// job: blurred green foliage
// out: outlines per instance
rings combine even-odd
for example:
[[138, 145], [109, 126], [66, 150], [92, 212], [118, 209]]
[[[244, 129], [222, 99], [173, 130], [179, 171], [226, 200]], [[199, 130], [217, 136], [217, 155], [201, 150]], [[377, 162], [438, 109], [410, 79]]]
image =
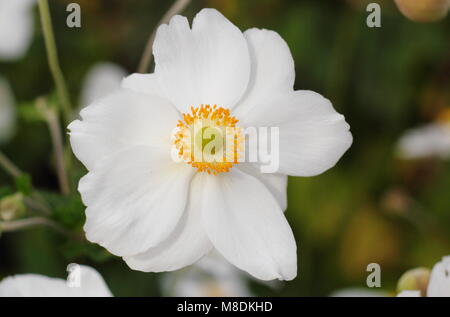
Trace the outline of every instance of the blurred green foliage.
[[[414, 162], [399, 161], [394, 155], [394, 145], [404, 130], [432, 119], [441, 108], [450, 105], [450, 18], [437, 23], [421, 24], [414, 23], [401, 16], [391, 1], [382, 1], [382, 27], [371, 29], [365, 23], [367, 13], [351, 1], [323, 0], [212, 0], [208, 1], [193, 1], [184, 14], [191, 18], [203, 7], [216, 7], [242, 30], [252, 27], [274, 29], [288, 42], [296, 63], [296, 89], [314, 90], [329, 98], [339, 112], [344, 114], [354, 136], [354, 144], [337, 166], [324, 174], [313, 178], [290, 178], [288, 190], [288, 209], [286, 213], [298, 243], [298, 278], [273, 289], [251, 281], [252, 287], [256, 295], [287, 296], [305, 296], [328, 295], [331, 291], [351, 286], [365, 286], [367, 263], [376, 262], [382, 266], [382, 288], [393, 292], [398, 279], [405, 270], [419, 266], [429, 267], [450, 251], [450, 163], [433, 160]], [[106, 0], [51, 1], [50, 4], [62, 68], [73, 100], [77, 102], [85, 74], [96, 61], [109, 61], [122, 65], [131, 73], [135, 71], [149, 33], [170, 5], [170, 1]], [[0, 170], [0, 197], [19, 191], [29, 196], [33, 185], [51, 206], [54, 220], [62, 224], [66, 229], [81, 233], [84, 220], [83, 206], [80, 197], [62, 197], [56, 194], [57, 188], [51, 144], [46, 126], [33, 106], [35, 97], [54, 94], [54, 86], [49, 71], [36, 9], [35, 32], [32, 45], [24, 59], [13, 63], [0, 63], [0, 71], [10, 82], [18, 102], [19, 114], [19, 127], [15, 138], [2, 149], [27, 174], [14, 182]], [[101, 273], [116, 296], [145, 296], [160, 295], [158, 280], [161, 275], [133, 271], [121, 260], [100, 247], [78, 239], [69, 239], [43, 227], [37, 227], [29, 230], [3, 234], [0, 239], [0, 278], [13, 274], [34, 272], [64, 278], [67, 264], [73, 262], [94, 265]], [[78, 2], [82, 9], [82, 28], [67, 29], [65, 8], [68, 2]], [[85, 173], [79, 162], [73, 162], [79, 170], [73, 177], [75, 181]]]

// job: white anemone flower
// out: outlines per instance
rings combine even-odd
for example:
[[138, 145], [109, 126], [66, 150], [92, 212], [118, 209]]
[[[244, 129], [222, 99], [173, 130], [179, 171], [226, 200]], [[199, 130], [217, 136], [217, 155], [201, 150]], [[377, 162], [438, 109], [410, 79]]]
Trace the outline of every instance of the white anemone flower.
[[[450, 256], [446, 256], [434, 266], [431, 272], [429, 281], [427, 289], [427, 297], [450, 297]], [[421, 295], [420, 290], [406, 290], [399, 293], [396, 297], [420, 297]]]
[[163, 278], [162, 283], [163, 288], [166, 293], [171, 296], [182, 297], [246, 297], [253, 296], [248, 287], [243, 272], [239, 270], [221, 257], [216, 255], [209, 255], [204, 257], [194, 265], [188, 269], [174, 273], [169, 273]]
[[421, 127], [415, 128], [405, 132], [398, 142], [397, 149], [398, 156], [403, 159], [417, 159], [429, 157], [435, 157], [443, 159], [450, 159], [450, 123], [437, 122], [439, 123], [431, 123]]
[[78, 265], [80, 274], [79, 285], [69, 285], [66, 280], [58, 278], [53, 278], [37, 274], [26, 274], [11, 276], [0, 281], [0, 297], [111, 297], [112, 295], [101, 275], [94, 269], [88, 266]]
[[[353, 141], [343, 116], [336, 112], [329, 100], [312, 91], [294, 91], [294, 62], [287, 44], [275, 31], [251, 29], [243, 33], [215, 9], [204, 9], [196, 15], [191, 28], [185, 16], [174, 16], [168, 25], [160, 25], [154, 42], [155, 72], [151, 74], [133, 74], [123, 80], [122, 89], [93, 103], [81, 111], [81, 120], [74, 121], [69, 126], [72, 150], [90, 172], [80, 180], [79, 189], [87, 209], [84, 229], [89, 240], [101, 245], [114, 254], [122, 257], [132, 269], [148, 272], [173, 271], [192, 264], [214, 249], [239, 268], [262, 280], [292, 280], [297, 274], [296, 243], [291, 229], [283, 213], [287, 205], [286, 199], [287, 175], [310, 176], [319, 174], [334, 166]], [[174, 128], [189, 130], [199, 122], [212, 129], [234, 128], [239, 119], [238, 127], [279, 127], [279, 170], [272, 174], [261, 174], [258, 163], [194, 161], [182, 153], [190, 151], [180, 134], [173, 135]], [[171, 155], [174, 142], [178, 147], [180, 160], [174, 160]]]
[[125, 70], [121, 66], [108, 62], [99, 62], [92, 66], [89, 70], [83, 82], [83, 84], [80, 101], [82, 107], [92, 103], [96, 100], [106, 96], [111, 93], [119, 89], [122, 81], [127, 74]]
[[9, 84], [6, 80], [0, 76], [0, 145], [9, 141], [13, 134], [15, 129], [16, 117], [15, 100], [11, 88]]
[[33, 14], [32, 7], [36, 0], [0, 0], [0, 60], [5, 60], [9, 61], [16, 60], [22, 57], [28, 49], [33, 35]]

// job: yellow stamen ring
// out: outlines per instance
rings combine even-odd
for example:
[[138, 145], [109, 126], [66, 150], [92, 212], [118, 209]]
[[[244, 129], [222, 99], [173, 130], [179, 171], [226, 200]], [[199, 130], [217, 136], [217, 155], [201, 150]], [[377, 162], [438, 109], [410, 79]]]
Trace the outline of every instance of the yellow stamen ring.
[[240, 154], [243, 152], [243, 147], [245, 138], [241, 128], [235, 126], [238, 121], [235, 117], [230, 115], [230, 110], [222, 107], [206, 105], [202, 105], [199, 107], [191, 107], [191, 113], [183, 114], [183, 120], [178, 121], [177, 128], [173, 138], [173, 143], [176, 147], [179, 158], [198, 169], [198, 172], [204, 172], [215, 175], [222, 172], [228, 172], [234, 165], [239, 163]]

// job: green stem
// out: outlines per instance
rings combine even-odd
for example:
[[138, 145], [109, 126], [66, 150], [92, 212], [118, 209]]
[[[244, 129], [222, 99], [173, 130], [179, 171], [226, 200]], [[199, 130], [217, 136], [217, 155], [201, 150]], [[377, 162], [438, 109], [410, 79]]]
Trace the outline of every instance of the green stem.
[[68, 124], [71, 119], [71, 109], [72, 109], [68, 92], [64, 77], [62, 73], [61, 68], [59, 62], [57, 50], [55, 42], [48, 2], [47, 0], [38, 0], [40, 16], [47, 54], [49, 66], [53, 77], [60, 100], [65, 123]]
[[70, 195], [70, 188], [69, 179], [68, 175], [67, 168], [64, 158], [64, 149], [63, 138], [61, 132], [61, 128], [58, 116], [57, 109], [54, 107], [49, 107], [43, 97], [39, 97], [36, 102], [36, 106], [37, 108], [45, 119], [48, 125], [50, 134], [54, 149], [55, 158], [56, 166], [56, 170], [61, 191], [65, 195]]

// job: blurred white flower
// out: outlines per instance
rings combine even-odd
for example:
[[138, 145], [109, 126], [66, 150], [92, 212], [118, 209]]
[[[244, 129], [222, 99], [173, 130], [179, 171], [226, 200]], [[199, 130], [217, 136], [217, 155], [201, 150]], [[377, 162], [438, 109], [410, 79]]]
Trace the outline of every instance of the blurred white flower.
[[127, 73], [121, 66], [108, 62], [100, 62], [91, 67], [84, 80], [81, 94], [80, 103], [81, 107], [84, 107], [101, 98], [119, 89], [123, 80]]
[[332, 297], [386, 297], [387, 295], [386, 293], [382, 291], [364, 288], [352, 287], [354, 288], [348, 288], [335, 291], [329, 295]]
[[[293, 91], [295, 72], [294, 63], [287, 44], [275, 31], [251, 29], [243, 33], [215, 9], [204, 9], [194, 18], [192, 29], [184, 16], [174, 16], [168, 25], [159, 26], [154, 44], [155, 74], [133, 74], [125, 79], [120, 90], [95, 102], [81, 111], [81, 120], [74, 121], [69, 126], [72, 150], [90, 172], [80, 181], [79, 190], [87, 208], [85, 230], [88, 239], [101, 245], [114, 254], [122, 257], [132, 269], [150, 272], [173, 271], [195, 263], [213, 248], [219, 251], [230, 263], [262, 280], [291, 280], [297, 275], [296, 245], [291, 228], [285, 218], [287, 175], [310, 176], [319, 174], [334, 166], [353, 141], [343, 116], [336, 112], [329, 100], [312, 91]], [[261, 174], [258, 163], [238, 163], [234, 160], [195, 162], [189, 154], [190, 147], [182, 136], [199, 123], [213, 129], [234, 128], [238, 118], [240, 127], [279, 127], [280, 141], [279, 171], [275, 174]], [[172, 159], [173, 143], [177, 144], [180, 163]], [[234, 157], [241, 146], [240, 142], [234, 151]], [[171, 134], [176, 126], [179, 133]], [[202, 145], [197, 147], [204, 153]]]
[[7, 142], [11, 138], [13, 134], [15, 129], [16, 119], [16, 113], [15, 102], [13, 94], [11, 88], [9, 84], [5, 79], [0, 76], [0, 145]]
[[399, 297], [421, 297], [420, 291], [416, 291], [406, 290], [401, 292], [396, 296]]
[[15, 60], [21, 58], [26, 52], [30, 45], [33, 33], [33, 26], [34, 22], [32, 8], [36, 0], [0, 0], [0, 60]]
[[101, 276], [95, 269], [83, 265], [79, 265], [80, 281], [79, 287], [69, 287], [67, 281], [63, 279], [47, 277], [47, 276], [35, 274], [25, 274], [8, 277], [0, 281], [0, 297], [110, 297], [112, 295], [106, 284]]
[[[429, 281], [427, 289], [427, 297], [450, 297], [450, 256], [446, 256], [434, 266], [431, 272]], [[420, 290], [405, 290], [396, 295], [399, 297], [420, 297]]]
[[398, 142], [397, 147], [397, 153], [400, 158], [407, 159], [416, 159], [428, 157], [436, 157], [444, 159], [450, 158], [450, 124], [446, 123], [432, 123], [427, 125], [407, 131], [405, 133]]
[[183, 297], [244, 297], [253, 296], [248, 288], [243, 272], [234, 267], [221, 257], [213, 255], [209, 255], [204, 257], [194, 265], [186, 270], [175, 273], [169, 273], [165, 275], [162, 281], [163, 290], [170, 296]]

